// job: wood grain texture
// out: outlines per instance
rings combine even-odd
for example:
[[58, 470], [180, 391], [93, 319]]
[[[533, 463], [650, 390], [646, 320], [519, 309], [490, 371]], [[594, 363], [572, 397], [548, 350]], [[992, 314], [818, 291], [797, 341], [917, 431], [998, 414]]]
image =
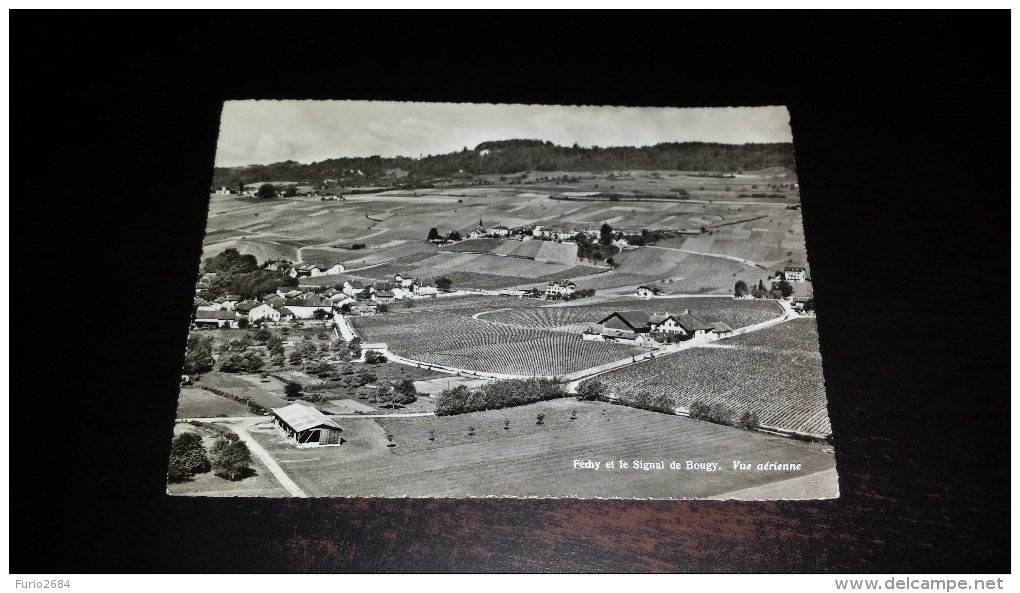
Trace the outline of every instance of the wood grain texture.
[[[483, 37], [502, 35], [483, 26], [478, 39], [428, 39], [430, 51], [410, 64], [382, 53], [360, 54], [358, 70], [336, 75], [337, 46], [310, 35], [286, 45], [222, 43], [212, 20], [164, 31], [151, 16], [114, 32], [38, 16], [17, 31], [35, 32], [65, 50], [64, 60], [17, 83], [32, 114], [14, 119], [19, 161], [11, 205], [13, 261], [60, 264], [61, 282], [87, 310], [42, 327], [36, 320], [55, 315], [44, 299], [13, 314], [11, 424], [11, 569], [15, 572], [408, 572], [480, 571], [595, 572], [1009, 572], [1009, 345], [1002, 329], [1008, 322], [1008, 78], [995, 56], [1008, 56], [1008, 20], [992, 13], [975, 24], [962, 15], [817, 16], [809, 28], [762, 16], [718, 22], [618, 15], [612, 26], [641, 40], [610, 51], [571, 44], [501, 50]], [[676, 502], [563, 500], [256, 500], [168, 498], [163, 484], [195, 270], [198, 265], [221, 99], [281, 95], [636, 105], [790, 104], [842, 497], [813, 502]], [[23, 419], [56, 413], [68, 426], [59, 437], [42, 438]], [[422, 18], [389, 16], [385, 30], [413, 42]], [[532, 18], [536, 38], [557, 39], [563, 31]], [[611, 84], [591, 72], [627, 72], [627, 81]], [[673, 40], [677, 29], [686, 32], [684, 47], [704, 49], [682, 54]], [[346, 28], [346, 46], [358, 44], [356, 30], [377, 31], [367, 26]], [[228, 25], [235, 30], [258, 30], [236, 15]], [[42, 227], [53, 241], [39, 243]]]

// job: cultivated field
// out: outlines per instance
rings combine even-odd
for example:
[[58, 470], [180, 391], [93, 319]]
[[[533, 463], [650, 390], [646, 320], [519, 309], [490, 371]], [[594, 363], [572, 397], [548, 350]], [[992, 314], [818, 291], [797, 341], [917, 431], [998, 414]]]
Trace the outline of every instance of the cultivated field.
[[[774, 484], [774, 497], [784, 497], [783, 483], [835, 468], [833, 456], [821, 447], [763, 434], [747, 432], [673, 416], [593, 402], [578, 402], [568, 398], [502, 410], [447, 417], [367, 419], [342, 419], [348, 443], [334, 449], [298, 450], [281, 443], [278, 437], [264, 432], [255, 437], [285, 464], [289, 476], [311, 496], [475, 497], [490, 496], [546, 497], [551, 496], [600, 497], [697, 498], [722, 495], [743, 488]], [[733, 471], [734, 460], [753, 463], [776, 462], [801, 464], [801, 469], [790, 471]], [[611, 460], [665, 462], [662, 470], [605, 469], [604, 462]], [[686, 470], [686, 461], [719, 463], [722, 469], [711, 472]], [[599, 471], [574, 468], [574, 459], [599, 461], [603, 465]], [[814, 496], [835, 496], [836, 483], [825, 483]], [[386, 434], [393, 435], [397, 447], [387, 448]], [[541, 427], [534, 419], [539, 412], [547, 414]], [[678, 461], [684, 469], [669, 469], [671, 461]], [[475, 427], [475, 436], [467, 436], [469, 427]]]
[[642, 349], [610, 343], [583, 341], [580, 335], [491, 323], [459, 314], [456, 310], [439, 312], [421, 312], [414, 315], [359, 317], [352, 318], [354, 326], [366, 342], [385, 342], [395, 354], [426, 363], [464, 369], [503, 374], [548, 376], [566, 374], [641, 354]]
[[[455, 229], [465, 236], [481, 222], [486, 226], [559, 225], [596, 228], [606, 221], [620, 231], [706, 228], [706, 233], [682, 242], [685, 248], [740, 257], [770, 266], [791, 260], [804, 266], [803, 235], [800, 211], [785, 210], [787, 205], [799, 202], [798, 193], [783, 189], [784, 200], [758, 200], [738, 197], [761, 189], [767, 183], [790, 183], [796, 179], [791, 173], [777, 169], [742, 174], [732, 178], [701, 177], [685, 172], [616, 171], [611, 178], [607, 173], [570, 173], [580, 179], [575, 183], [552, 181], [535, 186], [494, 186], [393, 191], [348, 196], [345, 202], [323, 202], [311, 196], [262, 200], [237, 196], [212, 195], [203, 258], [231, 247], [260, 259], [297, 259], [322, 265], [341, 263], [352, 270], [393, 261], [393, 268], [381, 267], [366, 278], [389, 279], [395, 273], [423, 276], [445, 275], [455, 280], [455, 287], [487, 289], [526, 285], [506, 278], [522, 278], [543, 282], [558, 276], [584, 280], [580, 287], [610, 289], [674, 278], [673, 293], [727, 294], [740, 271], [725, 260], [714, 261], [721, 267], [710, 274], [697, 265], [688, 269], [685, 253], [659, 254], [643, 248], [618, 255], [618, 273], [603, 276], [596, 267], [577, 267], [576, 247], [568, 243], [490, 239], [469, 240], [438, 248], [424, 240], [432, 226], [444, 234]], [[556, 195], [581, 196], [603, 191], [635, 196], [667, 194], [683, 187], [690, 198], [615, 202], [552, 199]], [[447, 258], [424, 261], [410, 256], [439, 252]], [[554, 173], [532, 173], [525, 177], [526, 182], [538, 177], [556, 177]], [[476, 258], [454, 258], [456, 252], [475, 252]], [[324, 284], [329, 279], [312, 279], [308, 284]], [[354, 243], [367, 245], [364, 249], [348, 249]]]
[[542, 329], [554, 329], [567, 326], [572, 330], [578, 324], [589, 324], [597, 322], [615, 311], [632, 310], [643, 310], [650, 313], [661, 312], [681, 313], [686, 309], [708, 322], [721, 321], [734, 328], [755, 324], [780, 316], [783, 310], [772, 300], [736, 300], [728, 297], [714, 298], [681, 298], [655, 298], [651, 299], [635, 298], [615, 299], [589, 305], [583, 300], [567, 304], [525, 309], [506, 309], [478, 315], [481, 320]]
[[723, 403], [738, 412], [755, 411], [763, 425], [818, 436], [831, 435], [831, 427], [829, 423], [815, 319], [803, 317], [752, 333], [716, 342], [710, 346], [687, 350], [600, 375], [599, 379], [620, 394], [641, 390], [667, 395], [678, 406], [686, 408], [696, 400], [708, 403]]

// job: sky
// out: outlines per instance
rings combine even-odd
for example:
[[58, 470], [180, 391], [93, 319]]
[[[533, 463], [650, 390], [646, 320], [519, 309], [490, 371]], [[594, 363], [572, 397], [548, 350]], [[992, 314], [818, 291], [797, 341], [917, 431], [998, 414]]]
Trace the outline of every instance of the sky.
[[563, 146], [643, 146], [666, 142], [698, 141], [728, 143], [765, 142], [792, 142], [786, 107], [676, 108], [429, 103], [354, 101], [251, 101], [226, 101], [222, 114], [215, 166], [228, 167], [292, 160], [306, 164], [331, 158], [369, 156], [422, 156], [471, 149], [486, 140], [537, 139]]

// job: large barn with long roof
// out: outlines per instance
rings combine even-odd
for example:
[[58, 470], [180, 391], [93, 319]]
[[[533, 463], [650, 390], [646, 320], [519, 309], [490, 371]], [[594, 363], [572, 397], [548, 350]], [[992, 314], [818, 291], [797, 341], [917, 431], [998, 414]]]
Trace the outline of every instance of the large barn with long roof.
[[343, 441], [342, 434], [343, 428], [318, 410], [312, 407], [296, 403], [288, 406], [270, 409], [274, 425], [282, 429], [289, 438], [293, 439], [297, 445], [340, 445]]

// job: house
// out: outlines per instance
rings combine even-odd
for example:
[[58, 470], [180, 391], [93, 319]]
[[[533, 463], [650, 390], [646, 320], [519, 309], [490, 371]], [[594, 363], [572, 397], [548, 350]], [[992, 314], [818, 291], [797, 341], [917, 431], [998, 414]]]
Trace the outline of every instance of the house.
[[582, 333], [582, 339], [584, 340], [603, 341], [604, 339], [601, 328], [597, 325], [594, 324], [587, 327]]
[[256, 322], [266, 320], [276, 322], [280, 321], [281, 315], [280, 311], [265, 303], [263, 303], [251, 309], [248, 313], [248, 318], [250, 322]]
[[614, 312], [598, 322], [603, 328], [603, 334], [607, 328], [626, 332], [639, 333], [648, 333], [650, 329], [649, 319], [650, 317], [648, 313], [640, 310], [633, 310], [629, 311]]
[[717, 338], [725, 337], [731, 335], [733, 331], [733, 329], [725, 323], [720, 321], [721, 322], [714, 322], [710, 324], [713, 328], [711, 331], [712, 335]]
[[338, 424], [316, 409], [310, 406], [295, 403], [288, 406], [270, 409], [274, 425], [282, 430], [286, 436], [299, 446], [341, 445], [344, 440], [341, 435], [344, 429]]
[[259, 303], [251, 300], [240, 301], [234, 308], [234, 311], [244, 315], [249, 315], [250, 311], [259, 306]]
[[692, 339], [703, 338], [709, 332], [713, 330], [713, 326], [698, 317], [687, 313], [672, 316], [683, 331], [680, 335], [682, 339]]
[[313, 277], [322, 275], [322, 268], [314, 264], [300, 263], [292, 269], [296, 272], [296, 277]]
[[796, 266], [788, 266], [784, 268], [783, 274], [788, 282], [806, 282], [806, 270], [804, 267]]
[[346, 269], [344, 265], [340, 263], [337, 263], [321, 272], [321, 275], [337, 275], [345, 272]]
[[407, 288], [411, 287], [414, 282], [414, 278], [404, 278], [400, 273], [394, 275], [394, 284], [402, 288]]
[[639, 297], [649, 298], [655, 295], [655, 291], [651, 287], [644, 285], [638, 287], [636, 292]]
[[330, 314], [332, 309], [332, 303], [328, 301], [323, 301], [315, 295], [309, 298], [287, 298], [281, 305], [290, 311], [296, 319], [313, 319], [320, 310]]
[[576, 290], [576, 285], [572, 282], [564, 280], [551, 282], [546, 285], [545, 294], [548, 297], [568, 297], [574, 294]]
[[363, 283], [359, 281], [346, 280], [343, 285], [342, 291], [350, 297], [354, 297], [369, 288]]
[[196, 296], [194, 300], [193, 306], [198, 307], [207, 307], [211, 304], [210, 303], [204, 299]]
[[377, 307], [377, 303], [365, 301], [365, 302], [352, 303], [350, 310], [351, 314], [360, 315], [375, 315]]
[[293, 311], [286, 307], [279, 307], [279, 316], [280, 320], [292, 320], [296, 318], [296, 316]]
[[214, 311], [198, 310], [195, 314], [194, 326], [199, 327], [227, 327], [236, 328], [238, 316], [232, 311], [218, 310]]
[[277, 294], [273, 294], [263, 298], [263, 302], [271, 306], [276, 307], [282, 306], [282, 303], [286, 300], [284, 297]]
[[467, 238], [474, 239], [484, 237], [488, 234], [485, 228], [481, 226], [478, 226], [467, 234]]
[[277, 295], [287, 298], [295, 298], [304, 293], [295, 287], [285, 286], [280, 286], [277, 290]]
[[628, 345], [643, 346], [651, 339], [647, 335], [610, 328], [602, 330], [602, 340], [622, 343]]
[[438, 292], [438, 288], [435, 282], [432, 278], [426, 278], [422, 279], [416, 279], [412, 287], [413, 294], [417, 296], [435, 296]]
[[490, 233], [494, 236], [505, 237], [509, 236], [511, 232], [509, 228], [501, 225], [498, 225], [490, 229]]
[[377, 302], [384, 304], [393, 302], [396, 298], [394, 292], [390, 290], [376, 290], [372, 298]]

